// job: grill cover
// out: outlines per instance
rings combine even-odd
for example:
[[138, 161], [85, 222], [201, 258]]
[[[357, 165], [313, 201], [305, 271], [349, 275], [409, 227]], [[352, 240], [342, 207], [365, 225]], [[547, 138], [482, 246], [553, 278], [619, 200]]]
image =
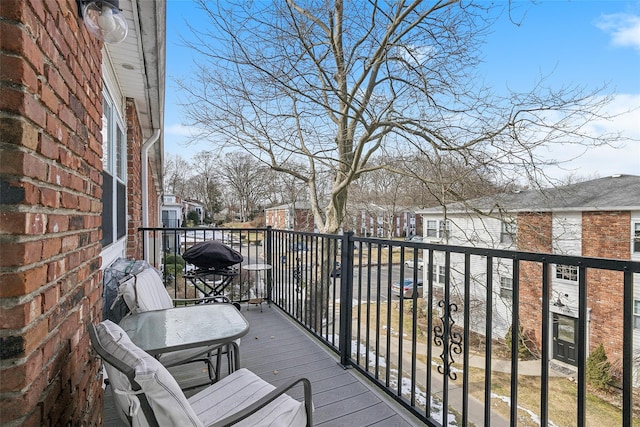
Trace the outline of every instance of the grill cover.
[[239, 252], [224, 244], [218, 241], [213, 240], [199, 243], [192, 246], [185, 251], [182, 256], [184, 260], [202, 269], [223, 269], [242, 262], [244, 256]]

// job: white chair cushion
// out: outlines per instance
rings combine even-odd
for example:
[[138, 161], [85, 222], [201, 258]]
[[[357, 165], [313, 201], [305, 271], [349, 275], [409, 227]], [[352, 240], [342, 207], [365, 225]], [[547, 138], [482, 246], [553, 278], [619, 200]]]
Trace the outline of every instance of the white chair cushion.
[[[191, 406], [202, 422], [206, 425], [210, 424], [235, 413], [272, 391], [275, 387], [247, 369], [243, 368], [238, 370], [216, 383], [199, 392], [188, 399]], [[234, 426], [306, 426], [306, 416], [304, 402], [299, 402], [284, 393], [271, 403]]]
[[120, 284], [119, 289], [127, 305], [132, 313], [137, 313], [142, 312], [169, 308], [173, 308], [173, 303], [163, 284], [162, 279], [157, 271], [152, 268], [147, 268]]
[[[161, 363], [133, 344], [122, 328], [107, 319], [96, 326], [97, 337], [108, 353], [134, 369], [136, 381], [144, 392], [153, 410], [160, 426], [203, 426], [193, 410], [176, 381]], [[133, 417], [133, 426], [148, 426], [138, 398], [132, 388], [126, 375], [122, 373], [105, 361], [105, 367], [113, 387], [115, 403], [121, 410]], [[120, 416], [126, 421], [122, 412]]]

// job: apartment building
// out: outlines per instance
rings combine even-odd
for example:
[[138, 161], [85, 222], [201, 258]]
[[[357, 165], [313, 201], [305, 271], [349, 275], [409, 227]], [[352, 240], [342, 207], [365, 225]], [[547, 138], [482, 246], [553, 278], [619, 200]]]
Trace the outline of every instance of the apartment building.
[[[550, 189], [524, 191], [483, 198], [420, 211], [423, 221], [425, 242], [477, 247], [640, 261], [640, 176], [617, 175]], [[567, 265], [551, 265], [551, 300], [542, 302], [541, 268], [523, 263], [519, 269], [518, 280], [514, 281], [513, 264], [504, 257], [492, 266], [492, 287], [493, 337], [504, 337], [510, 324], [514, 282], [518, 286], [522, 325], [531, 345], [539, 348], [542, 337], [534, 325], [541, 325], [541, 304], [549, 304], [552, 329], [550, 346], [553, 359], [570, 364], [576, 364], [576, 337], [579, 317], [580, 267]], [[622, 308], [623, 288], [622, 273], [591, 271], [586, 276], [588, 299], [587, 338], [589, 352], [602, 342], [610, 359], [616, 360], [622, 348]], [[473, 257], [471, 263], [472, 279], [471, 300], [475, 310], [484, 313], [487, 309], [486, 287], [473, 283], [486, 283], [487, 267], [482, 257]], [[640, 276], [635, 274], [634, 280], [635, 346], [640, 348]], [[461, 257], [451, 256], [450, 279], [454, 295], [462, 292]], [[435, 251], [432, 268], [435, 286], [442, 287], [445, 281], [445, 260]], [[471, 320], [471, 328], [482, 334], [486, 326]]]

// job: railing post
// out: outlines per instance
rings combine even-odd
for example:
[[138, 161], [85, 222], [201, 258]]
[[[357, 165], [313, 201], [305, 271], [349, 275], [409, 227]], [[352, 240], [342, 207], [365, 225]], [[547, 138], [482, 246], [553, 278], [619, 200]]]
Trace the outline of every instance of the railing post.
[[[272, 226], [267, 226], [265, 233], [265, 237], [264, 241], [265, 243], [265, 251], [266, 263], [272, 266], [274, 265], [273, 261], [272, 246]], [[267, 282], [267, 300], [270, 304], [272, 296], [273, 270], [273, 269], [266, 270]]]
[[348, 367], [351, 354], [352, 316], [353, 283], [354, 243], [352, 238], [354, 233], [351, 231], [344, 233], [342, 240], [341, 253], [340, 297], [340, 314], [339, 337], [339, 344], [340, 362], [344, 367]]

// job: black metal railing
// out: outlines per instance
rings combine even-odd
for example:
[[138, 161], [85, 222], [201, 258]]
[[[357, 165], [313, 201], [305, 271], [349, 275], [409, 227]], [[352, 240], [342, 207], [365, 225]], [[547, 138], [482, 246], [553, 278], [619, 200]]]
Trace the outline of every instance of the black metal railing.
[[[244, 264], [265, 263], [272, 267], [263, 273], [266, 286], [262, 296], [278, 307], [339, 355], [342, 364], [356, 369], [428, 425], [515, 425], [520, 416], [519, 401], [525, 386], [520, 383], [532, 366], [536, 376], [537, 407], [528, 413], [542, 425], [551, 425], [556, 414], [549, 403], [553, 369], [570, 370], [575, 378], [575, 398], [568, 397], [562, 404], [571, 405], [572, 425], [586, 426], [588, 417], [587, 359], [590, 350], [602, 340], [616, 368], [611, 389], [618, 397], [620, 424], [631, 425], [638, 420], [632, 397], [637, 385], [634, 362], [634, 280], [639, 283], [640, 262], [433, 244], [425, 242], [387, 240], [357, 237], [350, 233], [330, 235], [263, 228], [251, 229], [145, 229], [140, 229], [145, 235], [147, 260], [164, 271], [166, 282], [178, 294], [195, 294], [188, 281], [169, 277], [179, 268], [174, 256], [194, 242], [215, 238], [244, 253]], [[236, 283], [226, 295], [237, 302], [249, 301], [255, 277], [240, 267]], [[505, 396], [493, 389], [500, 374], [493, 365], [499, 360], [508, 365]], [[501, 415], [493, 403], [498, 399], [509, 402]], [[568, 269], [577, 273], [568, 280], [561, 273]], [[575, 324], [575, 329], [567, 330], [566, 324]]]

